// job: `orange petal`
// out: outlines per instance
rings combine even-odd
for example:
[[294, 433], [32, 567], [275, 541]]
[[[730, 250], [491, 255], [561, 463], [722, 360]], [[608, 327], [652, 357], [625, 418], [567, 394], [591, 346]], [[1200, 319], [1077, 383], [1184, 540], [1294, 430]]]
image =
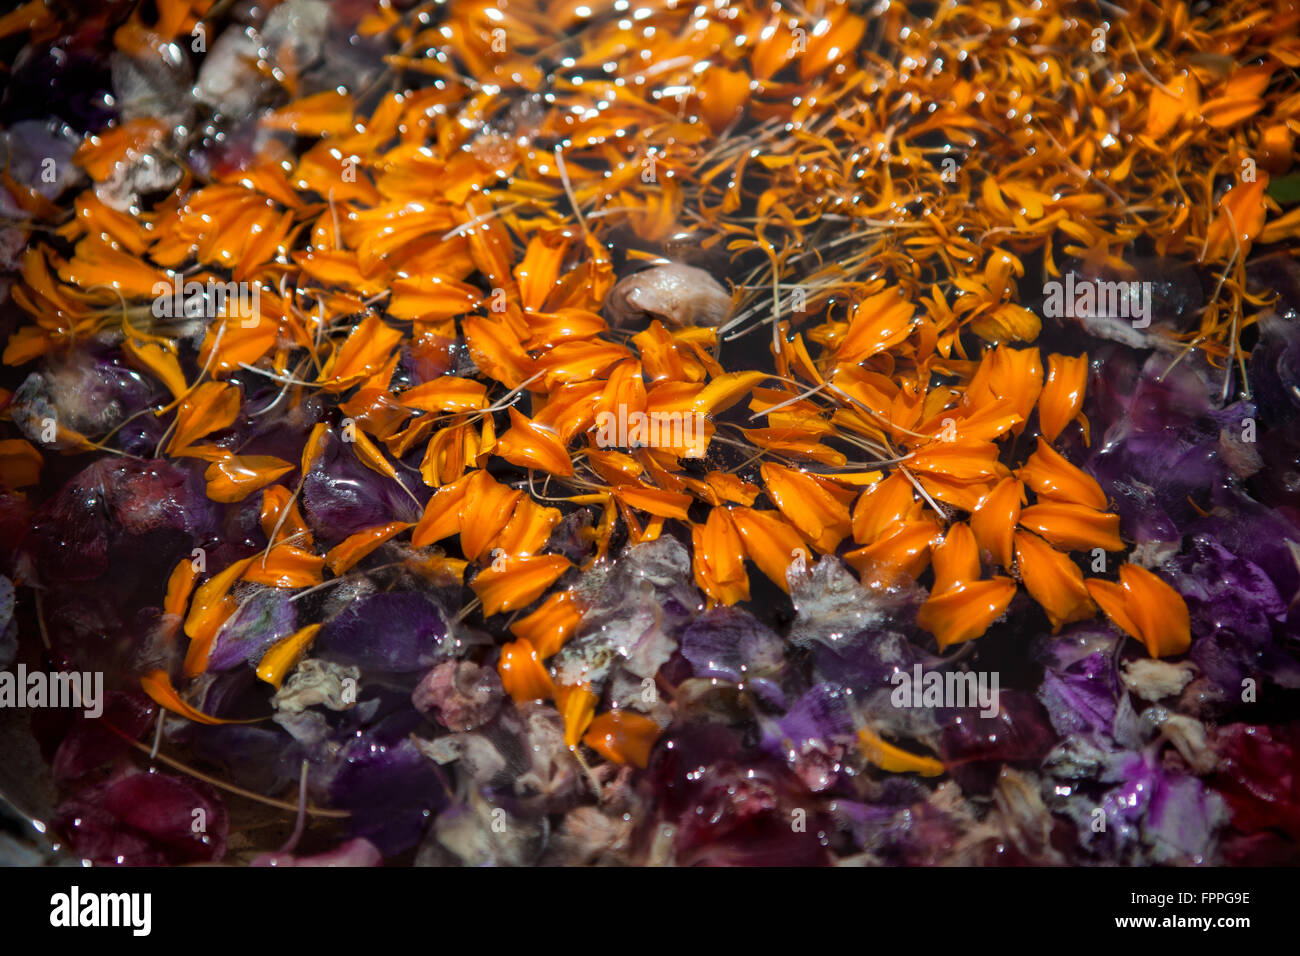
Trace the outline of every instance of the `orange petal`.
[[392, 283], [392, 295], [386, 311], [395, 318], [410, 320], [431, 321], [464, 315], [477, 307], [481, 302], [482, 294], [475, 286], [443, 276], [428, 274], [399, 278]]
[[547, 554], [507, 558], [497, 561], [476, 576], [471, 586], [482, 602], [485, 616], [526, 607], [535, 601], [573, 565], [568, 559], [558, 555]]
[[560, 268], [571, 244], [571, 239], [562, 229], [537, 231], [530, 240], [523, 258], [515, 270], [515, 276], [519, 286], [520, 300], [526, 310], [536, 311], [542, 308], [559, 275]]
[[1088, 357], [1086, 353], [1076, 357], [1054, 353], [1048, 356], [1048, 368], [1046, 382], [1038, 400], [1039, 424], [1043, 438], [1049, 442], [1054, 441], [1065, 427], [1080, 411], [1085, 395], [1088, 370]]
[[726, 472], [712, 471], [705, 476], [706, 483], [717, 495], [722, 500], [751, 507], [759, 493], [759, 489], [755, 486], [744, 481], [735, 475]]
[[1052, 548], [1038, 536], [1027, 532], [1019, 531], [1015, 535], [1016, 553], [1021, 580], [1032, 597], [1043, 607], [1052, 625], [1053, 633], [1057, 633], [1064, 624], [1091, 618], [1096, 610], [1085, 585], [1081, 570], [1068, 556]]
[[296, 588], [309, 587], [321, 583], [325, 560], [311, 552], [285, 544], [276, 545], [264, 558], [255, 559], [241, 579], [276, 588]]
[[1260, 172], [1254, 182], [1234, 184], [1220, 199], [1218, 212], [1208, 228], [1205, 251], [1200, 261], [1225, 259], [1231, 255], [1239, 243], [1243, 249], [1243, 257], [1251, 239], [1263, 228], [1267, 214], [1265, 203], [1265, 191], [1268, 185], [1268, 175]]
[[398, 397], [399, 403], [406, 407], [432, 412], [453, 412], [479, 410], [487, 407], [487, 389], [483, 384], [472, 379], [449, 375], [445, 375], [402, 392]]
[[[1000, 345], [986, 352], [968, 387], [966, 401], [970, 407], [977, 409], [989, 402], [1004, 400], [1009, 402], [1013, 411], [1027, 421], [1040, 395], [1043, 385], [1043, 371], [1038, 348], [1016, 349], [1006, 345]], [[1014, 430], [1019, 432], [1022, 425]]]
[[533, 376], [536, 371], [535, 363], [510, 330], [502, 324], [480, 316], [468, 316], [460, 322], [467, 346], [475, 363], [486, 375], [512, 389], [517, 388]]
[[323, 625], [314, 624], [305, 627], [277, 641], [262, 657], [256, 669], [257, 677], [278, 689], [281, 685], [283, 679], [296, 665], [308, 649]]
[[374, 313], [355, 326], [347, 338], [324, 365], [318, 380], [326, 392], [340, 392], [372, 376], [387, 364], [403, 337], [400, 331], [388, 326]]
[[539, 553], [548, 541], [555, 526], [561, 519], [560, 510], [540, 505], [528, 496], [523, 496], [518, 502], [508, 523], [493, 544], [493, 548], [499, 548], [509, 555], [521, 555]]
[[1010, 568], [1012, 564], [1013, 533], [1019, 521], [1022, 506], [1023, 488], [1021, 482], [1012, 477], [1007, 477], [994, 486], [992, 490], [982, 498], [971, 515], [970, 526], [980, 547], [990, 552], [996, 561], [1006, 568]]
[[392, 446], [389, 442], [412, 418], [411, 412], [397, 403], [393, 395], [384, 388], [367, 383], [357, 389], [351, 398], [339, 405], [340, 410], [346, 418], [350, 418], [356, 427], [353, 431], [362, 431]]
[[1154, 85], [1149, 89], [1145, 135], [1157, 141], [1170, 131], [1185, 117], [1190, 119], [1198, 114], [1200, 103], [1200, 91], [1195, 76], [1188, 71], [1179, 76], [1175, 76], [1166, 82], [1164, 89]]
[[903, 342], [911, 332], [915, 305], [903, 298], [899, 289], [887, 289], [855, 304], [852, 311], [848, 329], [838, 347], [835, 358], [842, 363], [857, 363]]
[[558, 476], [571, 476], [573, 472], [573, 463], [568, 451], [553, 431], [530, 420], [511, 407], [509, 411], [511, 426], [497, 441], [496, 453], [518, 467], [541, 470]]
[[396, 521], [360, 531], [349, 536], [342, 542], [329, 551], [323, 560], [336, 576], [345, 573], [383, 544], [404, 531], [412, 527], [411, 523]]
[[1146, 646], [1153, 657], [1176, 655], [1187, 651], [1191, 644], [1189, 612], [1184, 600], [1168, 583], [1150, 571], [1137, 565], [1126, 563], [1119, 568], [1120, 582], [1133, 598], [1131, 616], [1142, 632]]
[[1019, 524], [1036, 532], [1057, 548], [1067, 551], [1081, 551], [1099, 548], [1108, 551], [1122, 550], [1124, 546], [1119, 536], [1120, 519], [1117, 514], [1101, 512], [1087, 506], [1049, 501], [1022, 509]]
[[[314, 542], [309, 529], [304, 520], [296, 501], [291, 504], [292, 495], [288, 489], [281, 485], [271, 485], [264, 490], [260, 520], [263, 531], [269, 542], [278, 524], [279, 528], [278, 541], [291, 536], [298, 542], [310, 547]], [[290, 509], [282, 522], [281, 516], [286, 508]]]
[[1118, 583], [1088, 578], [1086, 585], [1090, 595], [1115, 624], [1145, 645], [1150, 655], [1155, 658], [1186, 653], [1191, 643], [1189, 613], [1184, 600], [1171, 586], [1154, 574], [1139, 566], [1127, 563], [1120, 567]]
[[[463, 475], [466, 468], [477, 456], [477, 438], [471, 425], [464, 423], [439, 429], [427, 446], [419, 468], [423, 482], [432, 487], [455, 481]], [[485, 418], [485, 425], [491, 418]]]
[[714, 64], [705, 72], [696, 87], [702, 114], [712, 130], [720, 134], [742, 111], [750, 95], [750, 77], [742, 71], [730, 70]]
[[651, 382], [661, 382], [665, 381], [681, 383], [685, 373], [680, 353], [676, 343], [661, 322], [655, 319], [647, 329], [632, 337], [631, 342], [638, 349], [645, 374]]
[[468, 476], [460, 512], [460, 526], [462, 553], [470, 560], [478, 560], [486, 554], [491, 543], [505, 527], [523, 493], [498, 482], [485, 471], [479, 470]]
[[593, 340], [571, 340], [560, 343], [538, 359], [537, 365], [544, 370], [546, 383], [550, 388], [559, 383], [572, 383], [588, 381], [607, 374], [615, 365], [631, 357], [631, 353], [623, 346], [616, 343]]
[[932, 419], [921, 426], [919, 431], [943, 439], [945, 429], [951, 429], [957, 439], [973, 441], [990, 441], [998, 438], [1006, 432], [1023, 425], [1023, 417], [1011, 409], [1011, 403], [1005, 399], [999, 399], [983, 406], [962, 417], [957, 417], [953, 414], [962, 410], [946, 409], [938, 413], [938, 421]]
[[1121, 583], [1089, 578], [1084, 583], [1091, 597], [1111, 621], [1121, 629], [1141, 642], [1146, 644], [1140, 628], [1132, 614], [1132, 595]]
[[298, 99], [262, 118], [261, 125], [266, 128], [291, 132], [301, 136], [342, 135], [353, 131], [353, 101], [350, 95], [334, 90], [327, 91]]
[[615, 496], [620, 502], [633, 509], [660, 517], [677, 519], [683, 521], [689, 520], [688, 509], [694, 500], [690, 495], [637, 485], [617, 486], [612, 489]]
[[703, 526], [697, 525], [692, 528], [693, 550], [693, 572], [697, 585], [714, 600], [726, 606], [750, 599], [749, 582], [744, 563], [745, 555], [744, 543], [730, 513], [724, 508], [714, 507]]
[[580, 433], [592, 428], [595, 418], [595, 407], [603, 390], [603, 383], [597, 381], [567, 385], [551, 392], [544, 407], [534, 414], [534, 423], [553, 429], [563, 443], [567, 443]]
[[980, 575], [979, 549], [974, 535], [966, 523], [955, 523], [949, 528], [942, 541], [933, 547], [931, 560], [934, 571], [934, 582], [931, 593], [941, 593], [959, 585], [978, 580]]
[[[760, 382], [767, 377], [765, 373], [754, 371], [728, 373], [713, 378], [695, 397], [690, 410], [705, 414], [717, 414], [729, 408], [744, 397]], [[688, 409], [668, 409], [684, 411]]]
[[240, 456], [231, 454], [224, 456], [210, 464], [205, 472], [207, 496], [214, 501], [229, 503], [241, 501], [253, 493], [293, 470], [293, 465], [273, 456]]
[[990, 479], [981, 481], [960, 481], [933, 474], [922, 474], [917, 476], [917, 480], [930, 498], [964, 511], [973, 512], [979, 504], [993, 489], [994, 481]]
[[236, 608], [235, 602], [229, 595], [230, 588], [243, 574], [256, 558], [252, 557], [235, 562], [199, 587], [191, 603], [190, 611], [185, 622], [184, 631], [191, 640], [184, 663], [184, 674], [188, 677], [196, 676], [206, 668], [207, 659], [213, 642], [221, 626]]
[[502, 646], [498, 669], [504, 688], [514, 701], [521, 703], [536, 700], [550, 700], [555, 696], [556, 690], [553, 680], [532, 645], [524, 638]]
[[600, 715], [592, 721], [583, 742], [605, 758], [619, 764], [631, 764], [644, 769], [648, 763], [650, 753], [661, 732], [659, 725], [648, 717], [627, 710], [613, 710]]
[[536, 649], [543, 661], [558, 652], [567, 640], [580, 626], [583, 616], [583, 606], [572, 591], [563, 591], [550, 597], [534, 612], [516, 621], [509, 629], [516, 637], [528, 640]]
[[575, 748], [582, 739], [583, 735], [591, 724], [599, 697], [583, 686], [556, 686], [555, 696], [557, 708], [563, 718], [565, 727], [564, 736], [566, 747]]
[[151, 373], [165, 385], [175, 398], [181, 398], [188, 389], [174, 346], [169, 348], [162, 343], [140, 339], [128, 333], [124, 336], [122, 344], [123, 352], [132, 365]]
[[858, 731], [859, 746], [868, 761], [879, 768], [888, 772], [901, 773], [914, 772], [924, 776], [938, 776], [945, 772], [945, 764], [934, 758], [910, 753], [889, 743], [869, 729], [864, 728]]
[[360, 428], [353, 429], [352, 440], [346, 443], [351, 445], [357, 458], [369, 469], [400, 484], [401, 482], [396, 469], [380, 449]]
[[1040, 437], [1037, 449], [1017, 472], [1017, 476], [1041, 498], [1086, 506], [1101, 511], [1107, 506], [1107, 498], [1097, 481], [1091, 476], [1072, 464]]
[[931, 549], [939, 534], [938, 524], [932, 518], [924, 517], [887, 530], [881, 538], [869, 545], [845, 554], [844, 559], [858, 572], [865, 582], [869, 579], [887, 581], [901, 572], [915, 579], [922, 574], [929, 563]]
[[176, 414], [172, 435], [166, 451], [171, 455], [180, 455], [199, 439], [233, 424], [239, 413], [241, 396], [238, 386], [227, 383], [210, 381], [199, 385], [181, 402]]
[[991, 442], [960, 439], [956, 441], [935, 441], [924, 445], [909, 456], [906, 462], [908, 469], [922, 473], [931, 473], [960, 482], [972, 482], [992, 478], [998, 475], [998, 447]]
[[461, 527], [461, 509], [465, 500], [469, 477], [468, 476], [443, 487], [433, 494], [426, 506], [423, 515], [412, 532], [412, 546], [418, 548], [427, 546], [435, 542], [460, 533]]
[[979, 637], [1004, 612], [1017, 590], [1016, 583], [1010, 578], [996, 577], [991, 579], [962, 584], [941, 594], [932, 594], [922, 605], [917, 614], [917, 624], [934, 635], [941, 651], [949, 646]]
[[806, 473], [775, 464], [765, 463], [759, 469], [769, 495], [780, 511], [820, 552], [831, 553], [852, 530], [849, 509]]
[[0, 485], [12, 490], [37, 484], [44, 461], [39, 451], [29, 442], [23, 439], [0, 440]]
[[325, 423], [319, 423], [312, 428], [303, 447], [301, 466], [301, 471], [304, 477], [308, 472], [314, 460], [323, 452], [324, 444], [330, 433], [330, 426]]
[[141, 686], [148, 696], [167, 710], [200, 724], [215, 725], [250, 723], [255, 721], [225, 719], [214, 717], [200, 711], [182, 699], [174, 687], [166, 671], [159, 669], [147, 673], [140, 678]]
[[188, 604], [198, 573], [192, 558], [186, 557], [178, 563], [169, 577], [163, 608], [165, 614], [179, 617], [183, 615]]
[[761, 511], [748, 508], [731, 508], [730, 513], [744, 543], [746, 554], [768, 578], [788, 593], [789, 588], [786, 578], [790, 566], [801, 554], [805, 561], [811, 560], [811, 552], [797, 531], [771, 511]]
[[56, 23], [56, 18], [44, 0], [32, 0], [0, 17], [0, 39], [24, 32], [33, 31], [40, 27]]
[[647, 396], [641, 363], [633, 358], [620, 363], [612, 369], [596, 406], [598, 418], [602, 411], [625, 418], [630, 414], [645, 411]]

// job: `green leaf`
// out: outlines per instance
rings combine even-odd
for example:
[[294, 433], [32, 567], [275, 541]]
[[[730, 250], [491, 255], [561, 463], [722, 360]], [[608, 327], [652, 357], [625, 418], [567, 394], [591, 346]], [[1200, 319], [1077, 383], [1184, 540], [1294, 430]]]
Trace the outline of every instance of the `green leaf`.
[[1272, 179], [1266, 191], [1268, 195], [1284, 206], [1300, 202], [1300, 173], [1293, 173], [1286, 176]]

